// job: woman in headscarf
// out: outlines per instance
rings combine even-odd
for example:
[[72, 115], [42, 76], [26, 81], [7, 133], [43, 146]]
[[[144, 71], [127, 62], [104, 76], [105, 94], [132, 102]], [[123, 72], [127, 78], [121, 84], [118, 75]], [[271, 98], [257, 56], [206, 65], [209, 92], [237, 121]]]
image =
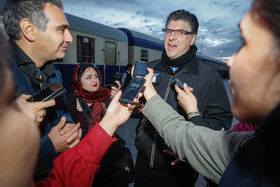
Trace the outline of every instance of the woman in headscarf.
[[[111, 86], [112, 90], [105, 88], [101, 86], [102, 82], [102, 77], [100, 72], [97, 66], [93, 63], [81, 63], [74, 68], [73, 78], [73, 82], [72, 87], [75, 93], [67, 97], [67, 108], [71, 115], [74, 122], [80, 122], [82, 131], [82, 138], [86, 136], [95, 125], [96, 124], [101, 121], [106, 112], [106, 109], [112, 99], [120, 89], [120, 83], [118, 83], [118, 88]], [[129, 181], [121, 179], [125, 177], [115, 174], [120, 170], [115, 166], [118, 166], [118, 162], [122, 157], [121, 151], [125, 143], [115, 132], [114, 136], [118, 137], [118, 141], [113, 144], [107, 152], [101, 162], [100, 167], [94, 182], [94, 186], [127, 186]]]
[[97, 66], [93, 63], [81, 63], [75, 67], [73, 75], [73, 82], [72, 87], [75, 93], [71, 95], [67, 96], [67, 108], [71, 115], [74, 122], [80, 122], [83, 133], [82, 136], [83, 137], [92, 129], [94, 125], [102, 119], [105, 114], [108, 105], [110, 101], [119, 90], [118, 88], [112, 87], [112, 93], [110, 89], [102, 87], [102, 77], [100, 72]]

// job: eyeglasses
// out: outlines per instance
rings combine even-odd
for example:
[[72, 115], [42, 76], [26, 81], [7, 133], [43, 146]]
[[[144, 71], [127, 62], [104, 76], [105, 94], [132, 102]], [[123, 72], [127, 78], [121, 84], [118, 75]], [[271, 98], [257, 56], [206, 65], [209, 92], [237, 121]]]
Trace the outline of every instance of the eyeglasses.
[[162, 29], [162, 31], [166, 33], [164, 34], [168, 36], [171, 35], [173, 32], [176, 36], [181, 37], [182, 37], [188, 34], [195, 34], [192, 32], [186, 31], [181, 29], [179, 30], [174, 30], [166, 28]]

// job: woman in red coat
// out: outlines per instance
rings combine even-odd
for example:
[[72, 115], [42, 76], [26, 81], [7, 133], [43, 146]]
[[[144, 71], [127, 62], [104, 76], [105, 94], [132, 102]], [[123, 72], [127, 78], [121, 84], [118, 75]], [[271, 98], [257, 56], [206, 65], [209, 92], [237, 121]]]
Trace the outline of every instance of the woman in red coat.
[[[34, 185], [33, 178], [35, 166], [38, 154], [40, 136], [38, 127], [35, 123], [35, 114], [30, 110], [21, 104], [14, 102], [13, 98], [14, 84], [11, 73], [5, 60], [7, 59], [5, 54], [6, 46], [2, 45], [4, 40], [0, 32], [0, 85], [2, 89], [2, 93], [0, 99], [0, 150], [1, 148], [0, 161], [1, 168], [0, 175], [0, 186], [30, 186]], [[99, 168], [100, 161], [107, 150], [115, 140], [112, 136], [119, 125], [123, 123], [128, 119], [132, 112], [132, 106], [126, 107], [122, 106], [118, 101], [121, 95], [120, 91], [112, 101], [107, 110], [106, 114], [100, 122], [96, 124], [88, 134], [77, 146], [66, 151], [59, 155], [54, 161], [54, 167], [47, 178], [42, 181], [37, 182], [35, 186], [91, 186], [95, 175]], [[65, 118], [58, 125], [63, 126]], [[67, 133], [60, 135], [67, 136]]]

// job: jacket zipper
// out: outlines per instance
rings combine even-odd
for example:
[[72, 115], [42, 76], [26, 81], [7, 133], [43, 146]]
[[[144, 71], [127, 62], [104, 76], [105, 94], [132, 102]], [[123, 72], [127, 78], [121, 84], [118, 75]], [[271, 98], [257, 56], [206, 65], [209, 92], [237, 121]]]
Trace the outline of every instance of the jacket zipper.
[[[156, 142], [158, 135], [157, 131], [155, 130], [153, 141], [152, 148], [151, 156], [150, 161], [150, 167], [153, 168], [154, 166], [155, 148], [156, 150]], [[163, 101], [166, 101], [170, 91], [171, 85], [173, 84], [174, 76], [169, 75], [169, 81], [165, 94], [163, 99], [165, 100]]]

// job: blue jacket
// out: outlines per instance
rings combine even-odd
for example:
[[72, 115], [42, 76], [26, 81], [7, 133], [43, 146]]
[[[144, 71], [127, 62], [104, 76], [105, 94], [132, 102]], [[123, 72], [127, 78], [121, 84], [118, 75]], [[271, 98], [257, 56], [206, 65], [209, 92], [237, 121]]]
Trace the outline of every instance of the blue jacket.
[[[46, 127], [43, 134], [41, 134], [40, 146], [39, 155], [36, 167], [35, 175], [39, 175], [48, 173], [52, 168], [53, 166], [53, 161], [56, 157], [57, 155], [51, 139], [47, 136], [50, 131], [52, 127], [56, 126], [59, 122], [62, 116], [65, 116], [67, 122], [73, 123], [71, 116], [65, 109], [66, 100], [65, 95], [62, 95], [55, 99], [56, 100], [56, 104], [54, 109], [56, 114], [56, 119], [52, 122], [51, 126], [46, 126]], [[33, 95], [35, 92], [18, 67], [12, 57], [10, 57], [10, 66], [12, 71], [14, 75], [15, 85], [15, 98], [16, 98], [22, 94], [24, 94]], [[62, 86], [62, 80], [60, 72], [57, 70], [55, 70], [55, 73], [50, 77], [47, 79], [49, 85], [53, 83], [61, 84]]]

